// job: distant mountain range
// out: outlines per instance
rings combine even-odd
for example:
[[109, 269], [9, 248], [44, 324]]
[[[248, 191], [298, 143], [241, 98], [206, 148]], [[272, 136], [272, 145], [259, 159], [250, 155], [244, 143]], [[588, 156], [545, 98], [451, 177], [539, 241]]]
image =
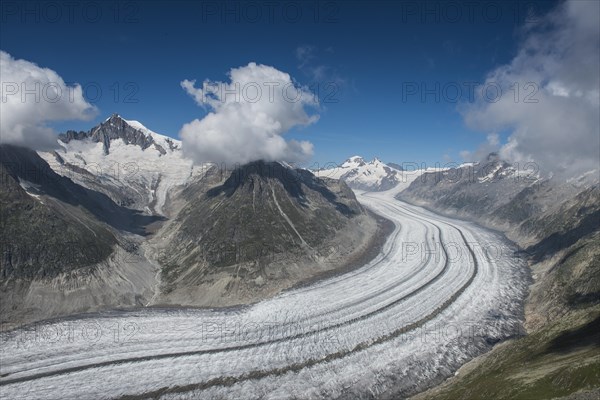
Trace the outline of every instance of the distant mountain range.
[[402, 178], [400, 173], [402, 170], [400, 166], [396, 164], [386, 164], [375, 158], [368, 162], [359, 156], [353, 156], [348, 159], [338, 166], [333, 168], [323, 169], [315, 171], [316, 176], [343, 180], [353, 189], [369, 191], [382, 191], [392, 189], [400, 183]]
[[[493, 152], [480, 162], [467, 164], [460, 167], [426, 172], [412, 182], [407, 189], [398, 194], [397, 198], [441, 210], [445, 213], [467, 218], [473, 218], [488, 226], [513, 232], [514, 240], [519, 241], [521, 237], [514, 228], [521, 225], [530, 218], [549, 212], [583, 192], [598, 186], [598, 171], [588, 173], [568, 180], [555, 178], [550, 174], [544, 175], [535, 169], [508, 163]], [[524, 226], [520, 230], [526, 235]]]

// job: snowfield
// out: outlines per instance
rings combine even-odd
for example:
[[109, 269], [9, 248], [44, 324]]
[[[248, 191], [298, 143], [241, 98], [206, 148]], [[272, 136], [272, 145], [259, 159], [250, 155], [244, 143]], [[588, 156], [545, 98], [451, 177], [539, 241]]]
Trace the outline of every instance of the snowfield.
[[409, 395], [441, 381], [468, 360], [488, 349], [495, 343], [521, 332], [522, 304], [528, 281], [524, 263], [514, 255], [514, 248], [495, 233], [466, 222], [445, 218], [394, 199], [398, 189], [385, 192], [356, 194], [361, 203], [395, 223], [396, 227], [381, 252], [372, 262], [351, 272], [283, 293], [275, 297], [250, 306], [227, 309], [147, 309], [98, 313], [39, 324], [1, 334], [0, 398], [5, 399], [108, 399], [131, 395], [138, 398], [191, 399], [288, 399], [374, 398], [382, 394]]

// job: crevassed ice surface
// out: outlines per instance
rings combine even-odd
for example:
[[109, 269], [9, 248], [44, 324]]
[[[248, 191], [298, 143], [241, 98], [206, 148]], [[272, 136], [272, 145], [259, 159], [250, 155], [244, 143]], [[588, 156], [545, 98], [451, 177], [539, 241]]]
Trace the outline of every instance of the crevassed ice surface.
[[126, 395], [152, 398], [253, 399], [285, 399], [373, 398], [384, 392], [408, 395], [439, 382], [468, 360], [490, 348], [493, 343], [519, 333], [527, 278], [523, 262], [513, 255], [515, 249], [498, 235], [469, 223], [445, 218], [394, 199], [392, 192], [360, 194], [361, 203], [396, 223], [396, 227], [379, 255], [370, 263], [351, 272], [284, 293], [251, 306], [220, 310], [176, 309], [148, 309], [124, 312], [108, 312], [38, 324], [2, 334], [2, 362], [0, 368], [0, 397], [7, 399], [53, 398], [70, 399], [117, 398]]

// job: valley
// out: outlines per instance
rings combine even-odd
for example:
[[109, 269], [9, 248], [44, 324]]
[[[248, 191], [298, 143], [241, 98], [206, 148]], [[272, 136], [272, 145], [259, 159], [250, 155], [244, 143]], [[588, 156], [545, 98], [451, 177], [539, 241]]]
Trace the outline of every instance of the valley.
[[[76, 398], [83, 396], [146, 398], [229, 397], [262, 398], [288, 392], [298, 398], [322, 398], [367, 397], [389, 393], [406, 396], [441, 381], [465, 361], [488, 349], [499, 340], [522, 334], [522, 301], [526, 291], [527, 272], [523, 263], [513, 256], [515, 249], [496, 234], [468, 223], [445, 218], [395, 200], [388, 192], [359, 194], [362, 204], [394, 222], [395, 228], [378, 256], [366, 265], [353, 271], [286, 292], [250, 306], [223, 310], [161, 309], [101, 313], [40, 324], [2, 334], [4, 352], [0, 383], [3, 393], [13, 398], [37, 397], [43, 392], [51, 397]], [[111, 327], [116, 327], [121, 334], [116, 340]], [[360, 375], [353, 371], [357, 365], [362, 365]], [[45, 336], [51, 332], [57, 333], [54, 339]], [[501, 250], [492, 255], [490, 248]]]
[[461, 1], [142, 1], [56, 2], [31, 0], [0, 3], [0, 400], [600, 400], [600, 0]]
[[[281, 162], [258, 161], [229, 166], [210, 163], [195, 165], [181, 153], [181, 143], [115, 114], [90, 131], [61, 135], [56, 152], [38, 152], [2, 145], [3, 257], [1, 267], [2, 340], [3, 348], [0, 387], [11, 398], [37, 398], [51, 386], [50, 398], [269, 398], [285, 393], [294, 398], [455, 398], [457, 390], [489, 390], [488, 376], [471, 367], [500, 368], [522, 378], [517, 393], [535, 389], [552, 372], [525, 353], [556, 357], [546, 351], [570, 329], [587, 343], [572, 355], [569, 368], [595, 368], [593, 347], [586, 324], [595, 324], [597, 283], [596, 259], [598, 192], [593, 173], [567, 181], [521, 171], [492, 154], [480, 162], [449, 168], [406, 170], [400, 165], [353, 156], [338, 166], [312, 171]], [[38, 240], [33, 243], [25, 220], [38, 218]], [[114, 392], [107, 393], [102, 381], [114, 381]], [[568, 393], [590, 386], [581, 380]], [[532, 372], [515, 367], [533, 361]], [[494, 372], [494, 381], [508, 372]], [[142, 371], [149, 379], [134, 379]], [[368, 366], [358, 373], [354, 365]]]

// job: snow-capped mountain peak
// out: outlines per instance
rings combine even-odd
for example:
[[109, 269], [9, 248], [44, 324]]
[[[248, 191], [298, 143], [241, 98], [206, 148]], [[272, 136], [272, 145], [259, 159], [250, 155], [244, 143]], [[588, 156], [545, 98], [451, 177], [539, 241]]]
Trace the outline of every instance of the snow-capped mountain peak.
[[354, 167], [361, 166], [367, 163], [365, 161], [362, 157], [358, 156], [352, 156], [343, 162], [341, 166], [344, 167]]
[[103, 152], [108, 155], [112, 144], [116, 141], [120, 140], [127, 145], [137, 145], [143, 150], [150, 148], [162, 155], [181, 148], [181, 144], [179, 141], [157, 133], [150, 130], [138, 121], [132, 120], [125, 120], [119, 114], [114, 114], [102, 123], [86, 132], [82, 131], [78, 132], [70, 130], [63, 134], [59, 135], [60, 142], [69, 143], [74, 140], [89, 141], [103, 144]]
[[54, 171], [62, 175], [67, 175], [81, 185], [98, 190], [104, 190], [108, 187], [113, 189], [105, 193], [118, 203], [150, 213], [162, 214], [168, 191], [171, 187], [184, 184], [193, 176], [201, 172], [202, 168], [194, 167], [193, 162], [183, 156], [180, 141], [152, 131], [137, 120], [126, 120], [118, 114], [114, 114], [87, 132], [68, 131], [60, 135], [58, 142], [61, 148], [55, 152], [39, 152], [40, 156], [46, 160]]
[[337, 167], [333, 168], [316, 171], [318, 176], [344, 180], [349, 186], [355, 189], [371, 191], [379, 191], [391, 189], [397, 185], [400, 181], [401, 175], [400, 171], [387, 165], [376, 157], [372, 161], [366, 162], [361, 156], [353, 156]]

